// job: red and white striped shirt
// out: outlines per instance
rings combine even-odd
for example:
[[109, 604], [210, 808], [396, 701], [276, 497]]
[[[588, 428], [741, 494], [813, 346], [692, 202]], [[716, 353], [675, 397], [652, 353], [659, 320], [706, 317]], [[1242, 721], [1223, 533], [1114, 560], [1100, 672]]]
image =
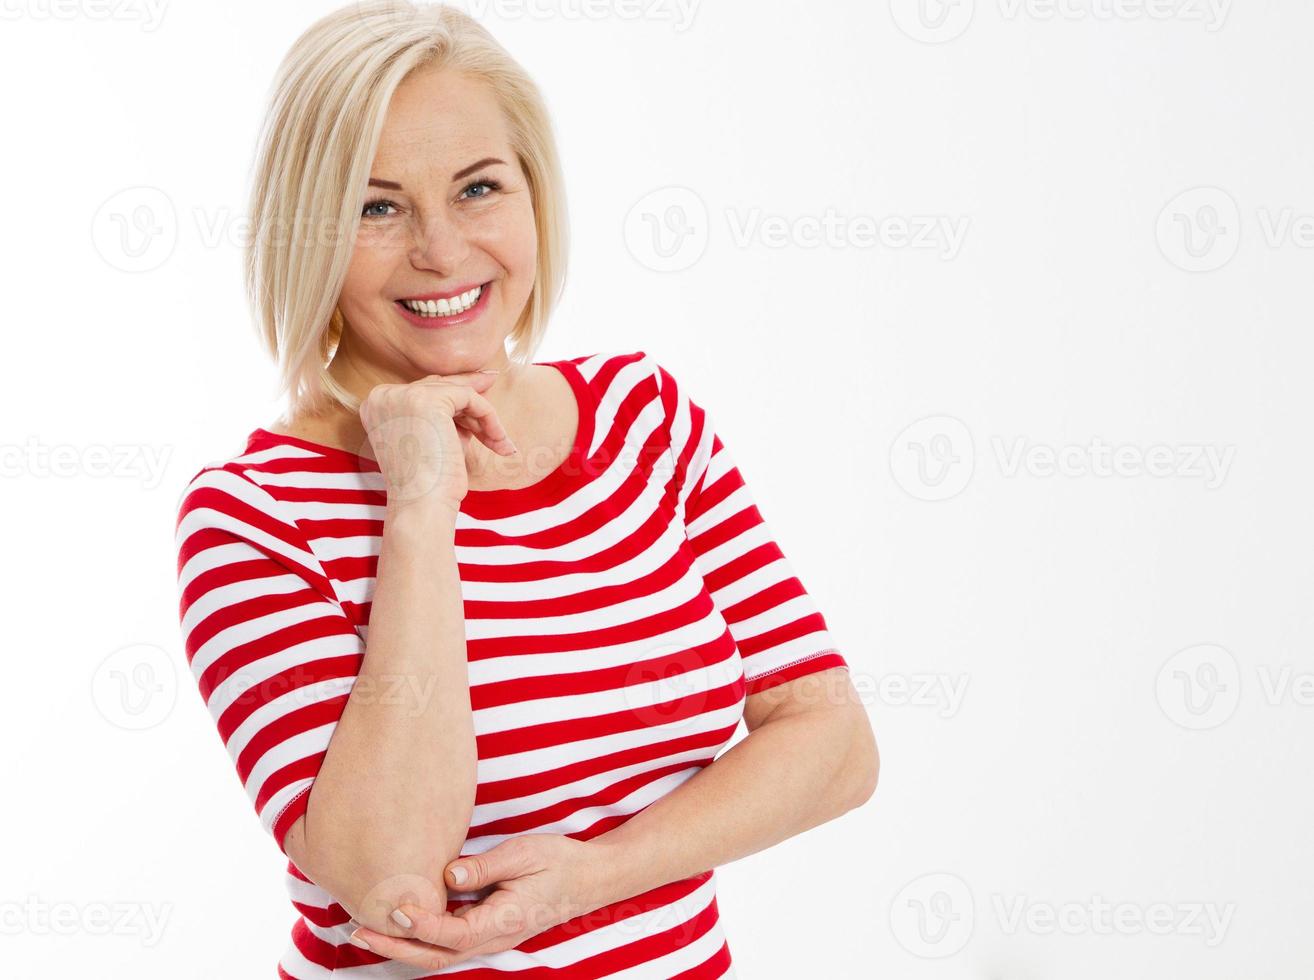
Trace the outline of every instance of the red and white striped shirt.
[[[470, 693], [478, 755], [476, 804], [461, 856], [484, 852], [511, 836], [549, 832], [585, 841], [612, 829], [713, 762], [738, 727], [747, 695], [812, 672], [848, 666], [829, 636], [824, 620], [780, 551], [704, 410], [648, 354], [594, 354], [550, 363], [569, 380], [579, 405], [579, 424], [570, 456], [539, 482], [523, 488], [469, 491], [457, 517], [455, 542], [464, 606]], [[256, 428], [240, 456], [204, 466], [187, 485], [179, 504], [176, 536], [181, 627], [191, 672], [262, 824], [282, 850], [288, 827], [306, 811], [308, 794], [362, 664], [387, 500], [376, 462], [340, 449]], [[735, 975], [719, 920], [712, 869], [541, 932], [515, 949], [475, 957], [433, 974], [351, 945], [348, 913], [288, 860], [285, 881], [298, 915], [278, 975], [308, 980], [341, 971], [357, 978], [414, 978], [442, 975], [701, 980]], [[469, 903], [476, 894], [451, 893], [449, 911]]]

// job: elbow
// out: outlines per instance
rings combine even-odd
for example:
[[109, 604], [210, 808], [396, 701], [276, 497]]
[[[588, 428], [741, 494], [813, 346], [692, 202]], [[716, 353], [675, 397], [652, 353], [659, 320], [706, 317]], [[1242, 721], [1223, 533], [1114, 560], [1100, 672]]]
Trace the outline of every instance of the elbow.
[[326, 892], [359, 924], [379, 932], [389, 932], [392, 911], [404, 901], [441, 913], [447, 909], [447, 889], [441, 875], [445, 864], [459, 856], [459, 844], [451, 854], [445, 854], [441, 845], [418, 861], [415, 852], [388, 845], [386, 836], [373, 837], [373, 844], [357, 839], [353, 844], [306, 834], [306, 819], [303, 815], [289, 830], [284, 842], [285, 852], [303, 874]]
[[852, 763], [848, 768], [852, 778], [853, 792], [850, 798], [849, 809], [855, 809], [867, 803], [873, 796], [879, 781], [880, 765], [880, 755], [874, 734], [864, 711], [857, 722], [850, 756]]

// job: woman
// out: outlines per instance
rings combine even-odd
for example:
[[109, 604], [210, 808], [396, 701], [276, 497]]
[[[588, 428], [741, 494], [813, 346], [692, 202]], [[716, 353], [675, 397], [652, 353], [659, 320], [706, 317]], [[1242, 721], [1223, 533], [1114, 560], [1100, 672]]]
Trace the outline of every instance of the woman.
[[[288, 858], [287, 885], [300, 916], [278, 970], [282, 977], [418, 977], [477, 968], [500, 975], [535, 968], [568, 977], [732, 977], [729, 949], [718, 922], [712, 869], [843, 814], [873, 794], [879, 763], [870, 727], [824, 621], [774, 542], [706, 412], [644, 351], [530, 362], [562, 283], [565, 240], [560, 171], [544, 106], [535, 85], [483, 29], [456, 9], [361, 2], [322, 19], [299, 39], [281, 67], [257, 163], [247, 284], [292, 403], [286, 419], [251, 432], [241, 455], [202, 467], [186, 488], [177, 513], [180, 614], [189, 664], [262, 823]], [[750, 734], [718, 759], [742, 717]]]

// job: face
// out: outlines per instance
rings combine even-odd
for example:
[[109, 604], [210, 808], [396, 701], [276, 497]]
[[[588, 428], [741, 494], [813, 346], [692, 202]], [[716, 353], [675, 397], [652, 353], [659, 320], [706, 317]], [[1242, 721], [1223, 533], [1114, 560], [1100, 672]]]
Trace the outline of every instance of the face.
[[484, 84], [449, 71], [422, 68], [400, 83], [389, 106], [374, 162], [350, 265], [338, 304], [346, 325], [334, 362], [334, 372], [359, 383], [409, 382], [430, 374], [446, 374], [508, 365], [504, 343], [524, 309], [534, 283], [537, 242], [529, 187], [513, 152], [502, 113]]

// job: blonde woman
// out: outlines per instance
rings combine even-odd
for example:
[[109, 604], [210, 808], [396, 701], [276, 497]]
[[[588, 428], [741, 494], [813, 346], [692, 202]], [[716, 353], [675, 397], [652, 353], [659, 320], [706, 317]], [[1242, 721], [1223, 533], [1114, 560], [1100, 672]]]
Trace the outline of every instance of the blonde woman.
[[[287, 857], [286, 882], [299, 915], [278, 971], [283, 978], [429, 976], [460, 972], [589, 978], [709, 978], [735, 975], [717, 913], [713, 869], [837, 817], [871, 797], [879, 768], [874, 736], [825, 622], [772, 538], [706, 411], [644, 350], [532, 362], [565, 275], [565, 208], [550, 124], [535, 84], [481, 26], [451, 7], [355, 3], [310, 26], [282, 63], [256, 164], [247, 286], [291, 401], [287, 417], [250, 433], [241, 454], [204, 466], [185, 487], [176, 523], [181, 624], [191, 671], [264, 827]], [[749, 734], [722, 753], [741, 719]]]

